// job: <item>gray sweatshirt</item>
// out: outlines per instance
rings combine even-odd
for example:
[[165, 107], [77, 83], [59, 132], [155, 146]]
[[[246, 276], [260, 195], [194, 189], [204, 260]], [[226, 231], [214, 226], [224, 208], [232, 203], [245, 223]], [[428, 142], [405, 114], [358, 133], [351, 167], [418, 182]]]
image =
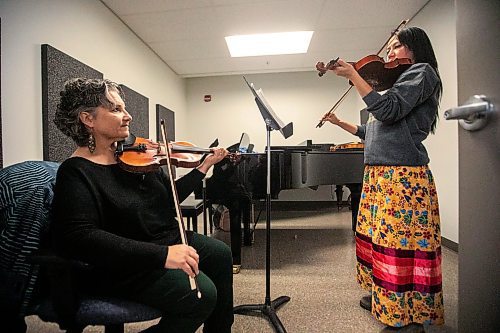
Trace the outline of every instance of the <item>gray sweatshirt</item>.
[[429, 158], [426, 150], [422, 142], [426, 139], [431, 129], [431, 125], [435, 119], [439, 102], [438, 97], [438, 85], [440, 80], [435, 71], [431, 66], [425, 63], [419, 63], [413, 65], [402, 74], [394, 85], [383, 94], [373, 91], [363, 98], [366, 104], [369, 115], [367, 123], [358, 127], [356, 135], [365, 140], [364, 161], [366, 165], [422, 166], [429, 163]]

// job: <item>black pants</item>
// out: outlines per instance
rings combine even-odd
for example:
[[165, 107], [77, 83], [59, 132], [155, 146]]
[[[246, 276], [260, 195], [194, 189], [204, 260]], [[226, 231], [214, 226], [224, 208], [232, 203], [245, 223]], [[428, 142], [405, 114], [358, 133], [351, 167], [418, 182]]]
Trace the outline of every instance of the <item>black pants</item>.
[[204, 323], [204, 333], [229, 333], [234, 320], [233, 311], [233, 290], [232, 261], [230, 249], [221, 241], [202, 235], [194, 234], [190, 245], [196, 249], [200, 257], [200, 273], [196, 279], [202, 295], [201, 299], [197, 299], [196, 292], [191, 290], [188, 277], [182, 270], [161, 269], [135, 275], [117, 283], [112, 287], [112, 293], [160, 309], [164, 314], [158, 324], [150, 328], [146, 332], [162, 332], [193, 333]]
[[244, 245], [251, 245], [250, 221], [251, 221], [250, 215], [251, 211], [251, 201], [249, 196], [244, 193], [238, 193], [229, 199], [222, 200], [222, 204], [228, 208], [230, 219], [230, 229], [231, 247], [233, 262], [236, 266], [241, 264], [241, 257], [242, 235], [241, 224], [243, 223], [244, 228], [243, 232], [244, 236]]

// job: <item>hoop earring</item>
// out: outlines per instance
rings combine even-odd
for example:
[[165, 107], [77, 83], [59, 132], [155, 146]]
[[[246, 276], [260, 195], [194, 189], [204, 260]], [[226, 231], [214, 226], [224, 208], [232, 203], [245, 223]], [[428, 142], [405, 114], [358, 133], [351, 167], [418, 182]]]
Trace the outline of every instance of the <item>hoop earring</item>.
[[87, 146], [89, 150], [89, 151], [92, 155], [94, 153], [96, 148], [96, 144], [94, 136], [93, 136], [91, 132], [90, 134]]

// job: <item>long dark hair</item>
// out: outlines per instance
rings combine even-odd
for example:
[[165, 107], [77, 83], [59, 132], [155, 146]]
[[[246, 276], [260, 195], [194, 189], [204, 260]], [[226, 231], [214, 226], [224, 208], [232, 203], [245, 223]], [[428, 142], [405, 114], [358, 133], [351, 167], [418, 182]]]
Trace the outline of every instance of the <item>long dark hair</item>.
[[437, 95], [438, 103], [436, 111], [436, 116], [431, 126], [431, 133], [435, 132], [436, 127], [439, 116], [438, 112], [439, 104], [442, 94], [442, 85], [441, 78], [439, 73], [437, 60], [430, 40], [425, 31], [417, 27], [408, 27], [398, 32], [397, 36], [400, 43], [406, 46], [413, 54], [415, 63], [428, 63], [435, 71], [439, 79]]

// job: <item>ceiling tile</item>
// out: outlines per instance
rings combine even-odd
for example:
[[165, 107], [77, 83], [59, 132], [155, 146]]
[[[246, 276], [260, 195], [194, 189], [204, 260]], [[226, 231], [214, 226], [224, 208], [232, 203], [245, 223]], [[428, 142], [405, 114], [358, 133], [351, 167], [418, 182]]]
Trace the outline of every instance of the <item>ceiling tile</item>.
[[[109, 8], [180, 76], [187, 77], [214, 75], [228, 75], [236, 73], [257, 73], [314, 70], [314, 66], [317, 61], [328, 61], [337, 56], [354, 62], [369, 54], [374, 54], [380, 49], [392, 30], [404, 19], [412, 18], [429, 0], [232, 0], [100, 0]], [[313, 30], [314, 34], [307, 54], [264, 57], [230, 58], [224, 38], [227, 35], [290, 31]]]

